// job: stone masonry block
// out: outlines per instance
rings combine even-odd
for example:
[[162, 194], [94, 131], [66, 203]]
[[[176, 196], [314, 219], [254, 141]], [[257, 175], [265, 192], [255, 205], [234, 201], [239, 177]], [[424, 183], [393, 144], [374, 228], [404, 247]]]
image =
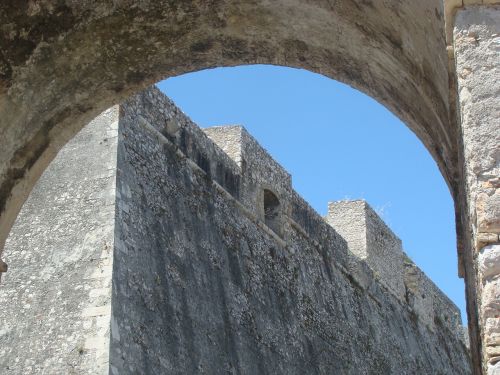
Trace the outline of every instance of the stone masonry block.
[[500, 274], [500, 244], [492, 244], [484, 247], [480, 252], [478, 259], [478, 264], [481, 275], [483, 280], [499, 274]]
[[405, 290], [403, 278], [404, 270], [403, 263], [404, 255], [400, 239], [393, 233], [376, 213], [365, 201], [360, 200], [356, 201], [349, 201], [329, 202], [327, 221], [347, 240], [349, 248], [353, 254], [365, 260], [377, 276], [399, 299], [404, 300]]

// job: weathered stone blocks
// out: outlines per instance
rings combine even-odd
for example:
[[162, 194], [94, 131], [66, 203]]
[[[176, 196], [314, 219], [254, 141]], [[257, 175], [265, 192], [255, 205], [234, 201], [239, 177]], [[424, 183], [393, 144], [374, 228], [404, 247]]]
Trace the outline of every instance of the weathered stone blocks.
[[[483, 318], [494, 317], [498, 316], [500, 309], [500, 278], [495, 278], [495, 279], [485, 282], [482, 295], [483, 302], [482, 306]], [[500, 350], [500, 347], [497, 349]]]
[[498, 371], [496, 363], [500, 361], [500, 264], [500, 244], [494, 244], [483, 247], [478, 257], [478, 262], [482, 284], [481, 307], [481, 315], [483, 326], [483, 340], [484, 350], [488, 366], [488, 374], [493, 374]]
[[404, 258], [401, 241], [386, 225], [370, 206], [363, 200], [356, 201], [346, 201], [330, 202], [328, 206], [327, 222], [347, 240], [350, 251], [363, 260], [370, 266], [383, 284], [402, 301], [405, 299], [405, 293], [403, 264]]
[[500, 61], [499, 56], [500, 34], [500, 5], [471, 5], [457, 11], [454, 30], [454, 51], [458, 88], [458, 100], [464, 151], [467, 188], [469, 199], [469, 216], [473, 240], [471, 246], [476, 251], [480, 280], [478, 293], [483, 351], [483, 372], [498, 373], [497, 366], [490, 367], [497, 362], [500, 354], [496, 336], [492, 336], [487, 322], [492, 318], [500, 317], [499, 291], [500, 263], [498, 256], [498, 246], [500, 230], [500, 186], [499, 182], [500, 170], [500, 106], [498, 86], [500, 81]]
[[[416, 316], [403, 297], [398, 299], [385, 283], [391, 284], [360, 260], [353, 267], [344, 239], [315, 212], [292, 190], [289, 196], [281, 192], [289, 188], [287, 178], [263, 150], [254, 145], [246, 156], [242, 150], [254, 140], [242, 141], [243, 129], [235, 127], [227, 129], [228, 139], [223, 138], [224, 129], [205, 131], [221, 146], [214, 148], [215, 144], [158, 92], [150, 90], [124, 103], [119, 158], [121, 177], [118, 181], [118, 191], [123, 184], [131, 194], [118, 205], [113, 322], [117, 323], [111, 334], [120, 338], [111, 345], [112, 369], [115, 373], [141, 372], [146, 364], [152, 372], [216, 373], [221, 371], [248, 373], [321, 373], [358, 374], [469, 373], [469, 365], [462, 357], [467, 351], [463, 343], [462, 330], [445, 305], [455, 312], [456, 308], [449, 300], [434, 306], [437, 317], [449, 317], [450, 324], [444, 320], [434, 332]], [[282, 238], [269, 230], [255, 209], [257, 192], [268, 186], [277, 190], [281, 201], [290, 203], [290, 209], [281, 212], [284, 225]], [[162, 124], [173, 117], [182, 125], [176, 137], [163, 136]], [[367, 236], [383, 251], [386, 235]], [[237, 189], [223, 176], [237, 171]], [[138, 123], [138, 115], [147, 120]]]
[[[500, 233], [500, 190], [498, 186], [495, 190], [491, 189], [488, 193], [479, 193], [476, 202], [476, 207], [478, 214], [478, 232], [491, 232]], [[499, 39], [499, 45], [500, 43], [500, 37]], [[498, 115], [500, 116], [500, 111]]]
[[[417, 318], [431, 330], [440, 329], [444, 326], [461, 336], [461, 323], [460, 312], [456, 307], [422, 271], [410, 260], [403, 250], [401, 241], [366, 202], [362, 200], [346, 201], [330, 202], [326, 221], [347, 240], [350, 252], [354, 257], [362, 260], [373, 272], [376, 280], [383, 285], [414, 313]], [[355, 262], [351, 262], [352, 275], [368, 290], [370, 284], [366, 276], [366, 269], [364, 277], [360, 273], [360, 267]]]
[[4, 275], [0, 289], [0, 371], [3, 374], [76, 374], [103, 375], [108, 373], [109, 361], [109, 326], [111, 311], [111, 289], [115, 211], [116, 160], [118, 131], [118, 107], [112, 107], [93, 121], [65, 146], [39, 181], [19, 215], [7, 242], [5, 255], [11, 266], [10, 272]]
[[485, 247], [479, 252], [478, 261], [479, 269], [481, 273], [481, 277], [484, 281], [496, 276], [500, 275], [500, 244], [492, 244]]
[[[411, 375], [416, 373], [469, 374], [468, 351], [463, 343], [461, 326], [454, 319], [444, 319], [457, 307], [444, 299], [432, 308], [440, 329], [432, 329], [415, 315], [413, 307], [395, 294], [383, 280], [384, 274], [376, 274], [364, 260], [350, 256], [346, 241], [291, 188], [289, 175], [247, 134], [231, 145], [242, 149], [240, 162], [236, 162], [155, 88], [131, 98], [120, 107], [118, 124], [113, 121], [99, 147], [109, 147], [109, 151], [118, 149], [116, 159], [89, 146], [95, 138], [84, 131], [79, 150], [90, 157], [75, 160], [68, 151], [61, 162], [54, 163], [55, 173], [49, 184], [57, 187], [56, 199], [62, 207], [74, 201], [76, 209], [52, 226], [50, 240], [64, 245], [44, 253], [40, 241], [19, 242], [34, 247], [29, 252], [22, 246], [20, 252], [25, 263], [36, 254], [52, 254], [45, 260], [43, 269], [26, 268], [41, 278], [56, 284], [61, 278], [62, 303], [58, 312], [61, 317], [72, 316], [73, 327], [63, 318], [50, 320], [43, 331], [35, 329], [33, 339], [26, 336], [21, 340], [28, 345], [57, 330], [53, 347], [59, 350], [54, 358], [70, 358], [69, 362], [53, 365], [51, 359], [44, 364], [57, 373], [128, 374], [194, 373], [291, 374], [394, 374]], [[287, 209], [280, 210], [282, 233], [277, 234], [258, 213], [259, 193], [266, 188], [274, 188]], [[366, 243], [374, 242], [382, 255], [388, 234], [366, 236]], [[30, 234], [31, 221], [40, 226], [44, 219], [35, 210], [29, 213], [37, 220], [25, 220], [21, 233]], [[88, 189], [80, 194], [63, 183], [68, 176]], [[378, 219], [368, 214], [366, 232], [380, 228]], [[32, 359], [28, 356], [23, 364], [11, 369], [13, 374], [21, 374]], [[29, 292], [43, 295], [44, 289], [37, 282]], [[20, 355], [6, 344], [0, 349], [9, 348], [8, 360]], [[7, 328], [13, 327], [14, 314], [6, 314]], [[80, 169], [77, 175], [67, 173], [79, 161]], [[92, 182], [95, 175], [102, 176], [100, 188]], [[25, 324], [38, 324], [36, 313]], [[32, 309], [23, 297], [21, 308]], [[67, 235], [70, 228], [83, 238]], [[0, 331], [0, 340], [12, 334]], [[173, 121], [179, 126], [172, 131]]]
[[498, 57], [498, 46], [500, 42], [500, 5], [498, 6], [472, 6], [461, 9], [457, 12], [454, 32], [454, 46], [458, 85], [461, 122], [463, 137], [468, 186], [471, 202], [471, 216], [474, 220], [476, 232], [500, 233], [500, 193], [499, 189], [500, 163], [500, 124], [499, 120], [500, 108], [498, 97], [498, 84], [500, 77], [500, 63]]

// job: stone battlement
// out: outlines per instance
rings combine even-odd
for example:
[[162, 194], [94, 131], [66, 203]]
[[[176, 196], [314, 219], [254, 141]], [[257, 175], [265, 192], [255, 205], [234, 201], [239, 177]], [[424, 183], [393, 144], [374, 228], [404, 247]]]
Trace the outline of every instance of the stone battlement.
[[451, 330], [460, 330], [461, 324], [460, 311], [456, 306], [411, 260], [404, 251], [400, 240], [366, 201], [362, 200], [354, 200], [352, 201], [338, 201], [329, 203], [326, 220], [347, 242], [351, 254], [365, 262], [376, 275], [379, 282], [383, 284], [392, 294], [411, 309], [422, 322], [432, 329], [436, 329], [436, 324], [446, 326]]
[[[225, 189], [259, 220], [265, 222], [264, 192], [270, 190], [279, 202], [276, 222], [272, 230], [286, 242], [293, 230], [301, 230], [315, 241], [329, 237], [336, 245], [330, 247], [338, 264], [351, 272], [356, 281], [367, 288], [367, 272], [372, 273], [372, 278], [412, 311], [422, 323], [434, 330], [437, 322], [444, 324], [462, 338], [463, 334], [459, 309], [404, 253], [401, 241], [384, 222], [367, 202], [361, 200], [329, 202], [327, 218], [322, 218], [313, 208], [292, 189], [292, 177], [241, 125], [218, 126], [202, 129], [195, 124], [158, 90], [153, 89], [144, 93], [158, 102], [157, 106], [172, 117], [168, 120], [154, 121], [155, 126], [162, 134], [166, 134], [172, 121], [178, 124], [175, 128], [177, 136], [173, 138], [186, 155]], [[227, 181], [236, 181], [237, 189]], [[358, 258], [364, 265], [354, 264]], [[338, 245], [344, 239], [347, 246]]]
[[265, 218], [265, 197], [274, 201], [276, 219], [274, 229], [277, 234], [283, 235], [283, 225], [282, 218], [290, 209], [290, 199], [292, 188], [290, 174], [272, 158], [270, 154], [260, 146], [256, 140], [251, 136], [243, 126], [218, 126], [204, 129], [205, 134], [231, 158], [240, 168], [242, 179], [242, 192], [240, 199], [250, 211], [251, 209], [257, 217]]
[[[179, 110], [172, 101], [155, 89], [146, 92], [167, 115], [168, 120], [154, 123], [170, 124], [174, 120], [178, 125], [180, 145], [196, 164], [204, 170], [260, 220], [265, 222], [264, 191], [272, 191], [279, 203], [278, 215], [273, 231], [286, 242], [291, 230], [301, 230], [318, 243], [327, 238], [335, 239], [336, 261], [348, 270], [357, 281], [369, 289], [367, 285], [367, 273], [372, 273], [373, 280], [388, 291], [415, 314], [421, 322], [431, 329], [435, 329], [437, 324], [445, 325], [451, 331], [462, 337], [463, 333], [459, 309], [405, 254], [400, 240], [370, 206], [367, 202], [361, 200], [329, 202], [327, 215], [324, 219], [292, 189], [292, 179], [290, 175], [248, 132], [242, 125], [217, 126], [201, 129]], [[338, 246], [339, 236], [345, 240], [349, 251], [342, 250], [343, 246]], [[228, 177], [232, 181], [237, 181], [238, 191], [227, 185]], [[189, 137], [189, 149], [185, 146], [182, 140]], [[206, 160], [210, 160], [211, 168], [205, 167]], [[355, 264], [357, 258], [366, 265]], [[165, 128], [158, 128], [164, 134]]]
[[363, 200], [355, 200], [353, 201], [346, 201], [330, 202], [328, 206], [327, 222], [334, 227], [347, 242], [351, 253], [364, 261], [376, 274], [381, 283], [386, 287], [401, 301], [405, 301], [405, 289], [403, 273], [403, 254], [401, 241], [391, 230], [368, 204]]
[[161, 373], [322, 374], [471, 374], [457, 307], [403, 254], [401, 242], [364, 201], [330, 203], [328, 218], [321, 217], [292, 187], [291, 177], [241, 125], [201, 129], [156, 88], [150, 88], [100, 115], [64, 148], [40, 180], [14, 226], [5, 251], [10, 267], [0, 291], [0, 348], [0, 366], [13, 374], [44, 372], [103, 375]]

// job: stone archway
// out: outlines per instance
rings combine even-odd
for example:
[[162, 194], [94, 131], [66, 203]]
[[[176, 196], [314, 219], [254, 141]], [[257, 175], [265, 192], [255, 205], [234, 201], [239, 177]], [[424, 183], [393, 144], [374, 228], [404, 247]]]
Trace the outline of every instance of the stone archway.
[[93, 0], [65, 4], [48, 0], [42, 3], [31, 1], [10, 1], [0, 6], [0, 18], [2, 26], [0, 64], [0, 132], [3, 142], [0, 154], [0, 249], [21, 206], [35, 182], [60, 148], [87, 122], [104, 109], [151, 83], [167, 77], [205, 68], [256, 63], [264, 63], [304, 68], [344, 82], [370, 95], [395, 113], [417, 134], [436, 161], [455, 198], [459, 244], [460, 272], [466, 279], [473, 356], [478, 370], [480, 354], [476, 300], [476, 273], [471, 252], [467, 250], [472, 242], [469, 232], [466, 187], [463, 166], [462, 142], [454, 108], [454, 94], [450, 95], [454, 74], [450, 72], [445, 34], [444, 8], [441, 0], [387, 2], [382, 0], [349, 0], [304, 2], [296, 0], [264, 1], [238, 1], [222, 0], [177, 2], [173, 1], [116, 1], [108, 4]]

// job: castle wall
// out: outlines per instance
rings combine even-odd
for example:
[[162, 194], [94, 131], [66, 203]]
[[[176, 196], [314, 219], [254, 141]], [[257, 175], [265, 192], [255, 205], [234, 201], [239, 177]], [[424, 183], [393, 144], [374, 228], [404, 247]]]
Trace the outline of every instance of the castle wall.
[[[359, 259], [373, 272], [378, 282], [385, 286], [399, 301], [409, 308], [412, 314], [423, 324], [431, 330], [442, 330], [445, 326], [447, 331], [464, 340], [461, 324], [460, 311], [451, 301], [413, 262], [404, 252], [401, 241], [366, 202], [361, 200], [345, 201], [330, 202], [326, 221], [346, 239], [350, 253], [354, 258]], [[358, 279], [362, 279], [363, 267], [355, 263], [355, 259], [350, 259], [352, 272]]]
[[[221, 130], [201, 130], [155, 88], [128, 99], [119, 109], [115, 107], [94, 121], [59, 155], [29, 200], [9, 241], [11, 272], [7, 274], [0, 297], [8, 309], [2, 310], [2, 359], [12, 374], [41, 373], [105, 374], [128, 374], [195, 373], [290, 374], [470, 374], [467, 351], [459, 334], [460, 322], [451, 320], [434, 329], [425, 323], [416, 307], [398, 297], [365, 260], [352, 255], [344, 238], [291, 189], [291, 178], [241, 126], [231, 129], [239, 146], [240, 161], [208, 138]], [[282, 204], [280, 232], [268, 227], [260, 209], [263, 189], [273, 189]], [[443, 297], [442, 305], [432, 304], [434, 315], [448, 317], [457, 308]], [[423, 288], [419, 283], [428, 279], [420, 274], [414, 289], [416, 296]], [[17, 280], [30, 280], [33, 284], [19, 287]], [[37, 303], [26, 307], [29, 298]]]
[[[292, 189], [291, 184], [291, 175], [273, 159], [242, 126], [219, 126], [204, 129], [205, 134], [236, 162], [240, 168], [240, 174], [242, 178], [242, 192], [244, 193], [239, 196], [239, 200], [258, 217], [264, 217], [264, 209], [263, 205], [264, 199], [264, 189], [267, 189], [277, 196], [280, 203], [280, 212], [290, 212], [290, 198]], [[286, 231], [281, 228], [279, 235], [283, 235]], [[280, 228], [287, 223], [280, 223]]]
[[[159, 93], [152, 90], [128, 100], [121, 108], [117, 190], [117, 219], [114, 256], [110, 362], [112, 374], [158, 373], [327, 374], [470, 374], [467, 351], [457, 334], [447, 329], [431, 330], [417, 318], [411, 308], [394, 296], [360, 260], [351, 261], [345, 240], [293, 191], [287, 198], [290, 209], [283, 211], [283, 236], [276, 235], [240, 198], [259, 188], [249, 186], [251, 180], [258, 184], [260, 177], [233, 176], [230, 181], [240, 181], [234, 195], [225, 176], [239, 165], [213, 145], [203, 149], [209, 140], [205, 133], [189, 128], [193, 125]], [[173, 121], [181, 125], [174, 136], [163, 128]]]
[[[405, 299], [407, 304], [413, 313], [430, 329], [435, 331], [445, 329], [449, 332], [454, 332], [459, 338], [463, 335], [460, 312], [456, 307], [444, 293], [410, 260], [406, 259], [404, 263], [404, 280], [406, 291]], [[468, 345], [467, 337], [463, 336], [464, 343]]]
[[10, 265], [10, 272], [4, 276], [0, 290], [0, 373], [5, 374], [89, 374], [96, 375], [108, 373], [109, 361], [109, 326], [110, 318], [112, 253], [114, 245], [115, 188], [118, 116], [118, 107], [113, 107], [102, 114], [88, 125], [63, 148], [40, 179], [23, 207], [10, 234], [5, 249], [5, 255]]
[[378, 276], [381, 282], [400, 300], [405, 300], [405, 288], [403, 278], [403, 254], [401, 241], [387, 226], [368, 204], [362, 200], [348, 201], [330, 202], [326, 219], [348, 242], [348, 246], [351, 252], [366, 262]]
[[[475, 371], [478, 375], [481, 350], [478, 330], [485, 334], [490, 323], [499, 328], [500, 322], [491, 318], [499, 315], [493, 284], [484, 285], [490, 291], [482, 296], [482, 275], [477, 274], [482, 265], [475, 264], [479, 252], [488, 257], [497, 256], [499, 240], [498, 180], [488, 177], [489, 168], [470, 168], [479, 160], [488, 161], [497, 156], [498, 143], [491, 142], [498, 133], [498, 116], [489, 116], [498, 112], [498, 60], [496, 45], [498, 20], [489, 16], [499, 0], [382, 0], [360, 1], [338, 0], [333, 7], [324, 2], [274, 1], [235, 2], [220, 0], [213, 4], [201, 1], [187, 1], [173, 8], [171, 1], [142, 1], [138, 7], [130, 6], [130, 2], [107, 2], [96, 6], [94, 1], [72, 1], [47, 0], [43, 2], [22, 2], [27, 6], [12, 6], [5, 1], [1, 15], [6, 31], [0, 64], [0, 125], [3, 143], [0, 152], [0, 250], [3, 245], [23, 202], [54, 154], [92, 117], [111, 104], [157, 80], [215, 66], [233, 66], [258, 62], [308, 69], [358, 88], [389, 108], [415, 132], [435, 159], [453, 195], [457, 216], [459, 274], [466, 279], [468, 309]], [[454, 46], [450, 42], [456, 8], [461, 7], [468, 13], [471, 4], [480, 5], [487, 10], [478, 12], [471, 24], [458, 16]], [[500, 357], [496, 331], [482, 344], [488, 352], [483, 364], [495, 365]], [[474, 27], [487, 25], [486, 29], [475, 35]], [[7, 271], [7, 265], [0, 260], [0, 273]], [[474, 181], [481, 174], [487, 178], [476, 185]], [[455, 51], [456, 69], [449, 60]], [[458, 76], [458, 91], [453, 82], [454, 75]], [[486, 315], [478, 319], [478, 311], [484, 310]], [[469, 230], [478, 233], [471, 241]], [[468, 114], [457, 121], [458, 112]]]

